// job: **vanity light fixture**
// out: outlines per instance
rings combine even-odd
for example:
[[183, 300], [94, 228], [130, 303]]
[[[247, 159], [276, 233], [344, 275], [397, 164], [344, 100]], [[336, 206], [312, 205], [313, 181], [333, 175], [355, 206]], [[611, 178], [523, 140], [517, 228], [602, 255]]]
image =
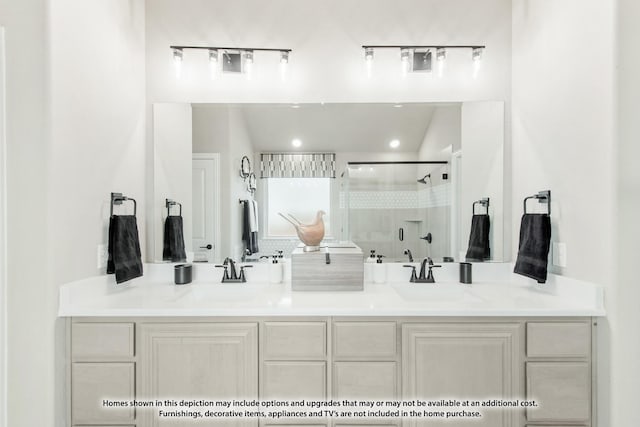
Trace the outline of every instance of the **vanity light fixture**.
[[406, 76], [409, 70], [410, 66], [410, 51], [408, 48], [404, 48], [400, 50], [401, 66], [402, 76]]
[[219, 65], [219, 54], [217, 49], [209, 49], [208, 56], [209, 54], [209, 59], [210, 75], [211, 79], [215, 79]]
[[253, 52], [252, 50], [248, 50], [244, 52], [244, 69], [248, 80], [251, 80], [253, 72]]
[[[474, 78], [477, 73], [484, 49], [487, 47], [483, 45], [363, 45], [362, 47], [365, 51], [365, 61], [373, 60], [374, 51], [377, 49], [399, 49], [402, 74], [405, 75], [410, 71], [415, 72], [427, 72], [431, 71], [431, 52], [435, 50], [435, 56], [437, 67], [437, 73], [441, 77], [443, 73], [448, 50], [457, 49], [468, 49], [472, 51], [472, 61], [474, 65]], [[411, 62], [413, 56], [413, 67]], [[415, 59], [419, 59], [418, 63]]]
[[394, 149], [399, 147], [400, 145], [400, 141], [397, 139], [393, 139], [395, 140], [390, 141], [389, 146]]
[[209, 56], [210, 72], [212, 79], [219, 69], [220, 55], [222, 55], [222, 71], [229, 73], [245, 73], [250, 80], [253, 71], [254, 55], [254, 51], [273, 52], [278, 52], [280, 55], [280, 61], [281, 67], [286, 67], [289, 61], [291, 49], [274, 48], [256, 48], [234, 47], [204, 46], [187, 46], [173, 45], [169, 47], [173, 53], [173, 58], [176, 70], [176, 77], [180, 77], [181, 68], [184, 50], [206, 50]]
[[281, 51], [280, 54], [280, 72], [282, 81], [286, 80], [287, 71], [289, 60], [289, 52], [287, 51]]
[[436, 55], [437, 71], [438, 77], [442, 77], [444, 73], [444, 69], [446, 57], [446, 49], [444, 48], [438, 48], [436, 51]]
[[173, 48], [172, 50], [173, 54], [174, 67], [175, 69], [176, 77], [178, 80], [181, 76], [182, 67], [183, 55], [183, 50], [179, 48]]
[[476, 48], [475, 47], [472, 51], [473, 73], [473, 78], [476, 79], [479, 73], [480, 68], [482, 59], [482, 49]]
[[296, 138], [292, 140], [292, 146], [296, 148], [297, 148], [301, 147], [302, 143], [303, 142], [299, 139]]
[[365, 51], [365, 61], [367, 73], [367, 77], [371, 77], [372, 73], [374, 54], [374, 52], [372, 48], [366, 48]]

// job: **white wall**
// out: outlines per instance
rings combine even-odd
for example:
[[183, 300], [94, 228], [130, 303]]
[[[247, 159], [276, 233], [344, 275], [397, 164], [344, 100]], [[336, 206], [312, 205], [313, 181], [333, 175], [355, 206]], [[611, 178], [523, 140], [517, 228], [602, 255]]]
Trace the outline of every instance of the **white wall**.
[[[486, 197], [490, 198], [489, 214], [491, 218], [490, 233], [490, 241], [491, 259], [501, 261], [509, 258], [505, 251], [504, 228], [506, 224], [504, 210], [510, 208], [504, 202], [503, 190], [504, 186], [504, 104], [500, 102], [471, 102], [462, 104], [461, 115], [462, 180], [459, 209], [461, 221], [459, 238], [461, 251], [466, 253], [470, 234], [472, 209], [473, 202]], [[479, 206], [477, 211], [481, 212], [483, 208]]]
[[6, 251], [7, 247], [6, 232], [6, 169], [5, 108], [6, 99], [5, 76], [5, 50], [4, 27], [0, 26], [0, 415], [0, 427], [4, 427], [7, 425], [6, 390], [7, 367], [6, 363], [7, 335], [6, 337], [7, 325], [6, 319], [7, 301], [6, 285], [7, 274]]
[[640, 3], [636, 0], [618, 0], [617, 33], [618, 42], [617, 51], [617, 151], [615, 160], [617, 209], [613, 219], [615, 226], [615, 249], [614, 274], [606, 295], [608, 320], [600, 324], [609, 328], [601, 336], [601, 360], [608, 362], [600, 377], [600, 384], [610, 390], [609, 409], [601, 412], [601, 426], [640, 426], [640, 412], [633, 410], [637, 405], [637, 384], [640, 377], [640, 342], [637, 338], [640, 319], [638, 304], [640, 297], [637, 268], [640, 251], [638, 244], [640, 233], [638, 214], [640, 210], [640, 169], [637, 164], [640, 154], [640, 123], [638, 117], [640, 94], [640, 52], [637, 46], [640, 35], [638, 24], [640, 20]]
[[[622, 260], [620, 253], [616, 255], [615, 222], [627, 217], [621, 225], [628, 238], [638, 239], [627, 226], [635, 223], [625, 212], [616, 217], [615, 192], [614, 91], [615, 3], [595, 0], [513, 0], [513, 67], [512, 126], [513, 220], [512, 235], [515, 255], [523, 198], [540, 190], [552, 190], [552, 240], [567, 244], [567, 268], [550, 267], [553, 272], [605, 285], [605, 303], [609, 318], [598, 321], [598, 425], [602, 427], [624, 427], [638, 425], [638, 416], [632, 411], [638, 370], [634, 365], [638, 359], [638, 343], [634, 338], [638, 325], [636, 304], [638, 293], [631, 270], [626, 270], [625, 285], [616, 279], [615, 271]], [[631, 40], [637, 40], [637, 12], [635, 21], [628, 21], [625, 55], [638, 52]], [[630, 80], [637, 76], [637, 65], [624, 70]], [[626, 154], [638, 154], [629, 142]], [[627, 240], [626, 246], [637, 250], [637, 246]], [[626, 138], [637, 136], [630, 128]], [[629, 269], [637, 262], [629, 258]], [[638, 7], [625, 0], [628, 7]], [[630, 204], [637, 206], [637, 199]]]
[[[154, 146], [153, 169], [153, 189], [154, 199], [153, 208], [149, 210], [151, 215], [147, 217], [151, 222], [153, 230], [153, 253], [148, 258], [156, 262], [163, 262], [164, 225], [167, 213], [165, 206], [167, 197], [182, 204], [183, 218], [183, 232], [186, 252], [192, 251], [191, 245], [192, 239], [192, 140], [192, 109], [190, 104], [173, 103], [171, 104], [153, 104], [153, 136]], [[176, 206], [171, 208], [171, 215], [177, 215], [180, 208]]]
[[[147, 69], [148, 101], [157, 102], [377, 102], [494, 99], [505, 100], [509, 99], [511, 19], [510, 0], [415, 0], [377, 1], [366, 4], [357, 0], [304, 1], [289, 0], [257, 1], [194, 0], [154, 0], [147, 3]], [[472, 79], [470, 55], [468, 51], [449, 52], [450, 73], [442, 79], [429, 79], [419, 72], [402, 80], [397, 51], [376, 52], [376, 76], [367, 80], [364, 65], [362, 44], [399, 44], [403, 43], [487, 44], [482, 71], [477, 81]], [[169, 45], [183, 45], [256, 46], [291, 48], [289, 80], [281, 84], [277, 71], [278, 54], [255, 53], [255, 77], [250, 83], [242, 76], [225, 75], [214, 81], [209, 79], [206, 52], [185, 51], [182, 80], [176, 81]]]
[[11, 427], [65, 425], [64, 324], [56, 319], [58, 286], [63, 282], [96, 274], [96, 244], [105, 242], [109, 192], [120, 190], [138, 199], [144, 210], [144, 6], [142, 0], [97, 1], [93, 2], [27, 0], [18, 2], [0, 1], [0, 22], [7, 30], [7, 64], [8, 221], [10, 225], [8, 239], [8, 423]]
[[[55, 292], [51, 288], [46, 269], [39, 261], [47, 258], [46, 195], [46, 171], [47, 142], [46, 123], [47, 99], [46, 64], [46, 5], [44, 0], [28, 0], [22, 1], [0, 0], [0, 25], [6, 29], [6, 66], [7, 218], [7, 296], [7, 403], [6, 426], [17, 427], [39, 425], [54, 425], [54, 402], [53, 365], [52, 306]], [[38, 411], [33, 409], [33, 402], [39, 402]], [[50, 319], [45, 326], [44, 318]]]
[[461, 105], [453, 105], [451, 106], [440, 106], [436, 108], [434, 112], [418, 152], [418, 156], [419, 160], [432, 161], [450, 161], [452, 152], [460, 149], [461, 142], [460, 138], [461, 126]]
[[513, 249], [515, 257], [523, 198], [540, 190], [552, 190], [552, 241], [567, 243], [567, 268], [551, 268], [555, 272], [600, 283], [609, 282], [611, 273], [613, 161], [612, 135], [613, 123], [613, 4], [596, 0], [568, 0], [560, 2], [553, 0], [513, 0], [513, 112], [512, 116], [513, 140]]

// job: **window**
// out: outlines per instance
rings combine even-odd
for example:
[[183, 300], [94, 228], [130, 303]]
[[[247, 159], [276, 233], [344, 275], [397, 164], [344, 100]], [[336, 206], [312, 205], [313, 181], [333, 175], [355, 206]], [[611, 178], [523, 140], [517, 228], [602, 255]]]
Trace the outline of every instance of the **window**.
[[303, 223], [312, 223], [315, 219], [317, 211], [322, 210], [326, 212], [324, 219], [325, 225], [325, 236], [330, 236], [331, 230], [330, 226], [331, 198], [331, 178], [270, 178], [265, 180], [267, 189], [267, 200], [266, 237], [279, 238], [293, 238], [297, 237], [294, 227], [288, 222], [278, 215], [277, 213], [290, 214]]

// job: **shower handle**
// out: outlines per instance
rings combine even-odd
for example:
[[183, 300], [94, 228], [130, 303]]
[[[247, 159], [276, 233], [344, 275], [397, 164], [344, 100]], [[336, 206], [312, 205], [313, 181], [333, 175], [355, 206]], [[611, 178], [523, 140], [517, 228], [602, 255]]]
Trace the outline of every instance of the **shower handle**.
[[428, 234], [420, 238], [420, 239], [425, 240], [430, 244], [432, 243], [432, 234], [430, 233], [426, 233]]

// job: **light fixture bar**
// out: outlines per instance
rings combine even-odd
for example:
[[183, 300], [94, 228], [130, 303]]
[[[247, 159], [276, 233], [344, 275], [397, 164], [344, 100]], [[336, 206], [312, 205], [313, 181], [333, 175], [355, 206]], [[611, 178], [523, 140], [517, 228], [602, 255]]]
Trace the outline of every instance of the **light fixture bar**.
[[363, 49], [402, 49], [436, 49], [440, 48], [449, 49], [484, 49], [487, 47], [484, 45], [362, 45]]
[[216, 50], [222, 50], [245, 51], [263, 51], [286, 52], [292, 52], [292, 49], [267, 48], [238, 47], [227, 47], [205, 46], [184, 46], [172, 45], [169, 49], [177, 49], [181, 50], [186, 49], [193, 49]]

